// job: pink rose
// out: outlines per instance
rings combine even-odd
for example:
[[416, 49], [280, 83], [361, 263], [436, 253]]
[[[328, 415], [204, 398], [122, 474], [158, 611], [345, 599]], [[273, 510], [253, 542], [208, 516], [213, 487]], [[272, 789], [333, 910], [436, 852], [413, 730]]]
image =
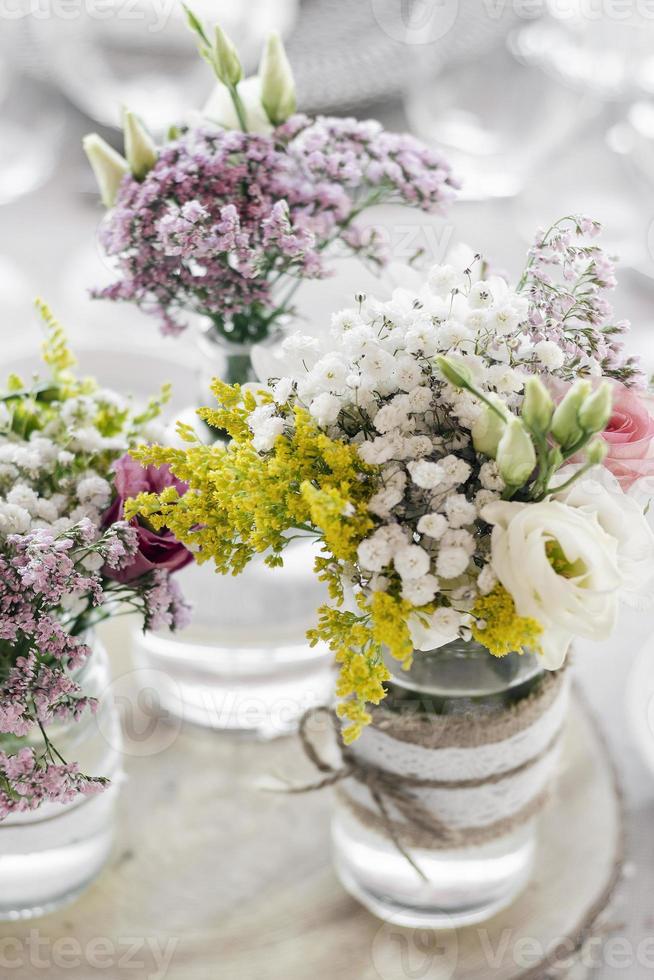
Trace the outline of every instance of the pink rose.
[[610, 448], [604, 464], [616, 476], [625, 492], [640, 478], [654, 476], [654, 400], [649, 393], [639, 393], [616, 382], [613, 386], [613, 412], [608, 426], [602, 436]]
[[[120, 582], [128, 582], [140, 577], [155, 569], [165, 569], [172, 572], [180, 569], [193, 560], [193, 555], [166, 529], [156, 532], [140, 524], [138, 518], [133, 518], [129, 523], [138, 530], [139, 549], [132, 563], [119, 571], [105, 568], [105, 575]], [[105, 527], [123, 519], [125, 501], [141, 492], [161, 492], [164, 488], [174, 485], [182, 495], [188, 489], [188, 485], [174, 476], [167, 465], [143, 467], [126, 454], [114, 463], [114, 484], [117, 495], [111, 506], [104, 515], [103, 523]]]

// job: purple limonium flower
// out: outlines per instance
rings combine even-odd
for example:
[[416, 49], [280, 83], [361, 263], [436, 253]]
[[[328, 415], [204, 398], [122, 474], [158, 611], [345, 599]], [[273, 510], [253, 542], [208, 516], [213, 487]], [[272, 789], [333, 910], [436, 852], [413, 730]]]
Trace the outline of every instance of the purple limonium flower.
[[[142, 525], [135, 516], [130, 523], [136, 534], [137, 549], [129, 563], [119, 568], [105, 567], [106, 576], [122, 583], [131, 582], [157, 570], [175, 572], [193, 561], [193, 555], [166, 529], [158, 532]], [[123, 519], [125, 501], [142, 492], [162, 492], [166, 487], [174, 486], [182, 496], [188, 488], [186, 484], [175, 477], [167, 465], [143, 467], [127, 454], [114, 462], [113, 471], [116, 496], [103, 518], [103, 525], [108, 528]]]
[[368, 206], [386, 202], [409, 205], [428, 212], [440, 210], [454, 195], [457, 184], [440, 154], [411, 136], [386, 132], [378, 122], [295, 115], [268, 136], [204, 126], [188, 130], [160, 150], [156, 163], [142, 180], [126, 175], [101, 231], [101, 243], [117, 265], [118, 280], [94, 295], [116, 300], [132, 301], [158, 318], [163, 333], [172, 334], [184, 328], [188, 311], [210, 317], [219, 331], [235, 340], [257, 340], [266, 335], [272, 322], [291, 308], [287, 279], [317, 278], [329, 274], [329, 246], [339, 243], [348, 251], [381, 266], [387, 259], [377, 235], [363, 234], [353, 222]]

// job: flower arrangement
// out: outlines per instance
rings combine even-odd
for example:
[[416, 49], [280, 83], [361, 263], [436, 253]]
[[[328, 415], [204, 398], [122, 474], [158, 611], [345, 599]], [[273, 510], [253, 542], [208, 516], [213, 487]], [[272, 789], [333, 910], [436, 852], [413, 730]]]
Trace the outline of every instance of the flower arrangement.
[[[63, 331], [45, 307], [40, 306], [48, 329], [43, 356], [51, 376], [26, 382], [12, 374], [0, 399], [0, 816], [37, 807], [45, 801], [64, 802], [102, 789], [107, 780], [80, 773], [75, 762], [63, 759], [47, 733], [51, 722], [75, 721], [98, 704], [85, 695], [75, 675], [92, 652], [85, 641], [88, 629], [122, 608], [141, 612], [146, 628], [184, 625], [188, 609], [169, 571], [192, 557], [178, 542], [175, 565], [157, 555], [156, 540], [170, 553], [170, 536], [142, 528], [138, 521], [125, 522], [112, 502], [124, 468], [136, 465], [126, 454], [137, 443], [155, 436], [154, 422], [167, 396], [166, 390], [141, 410], [90, 380], [78, 380], [73, 373], [74, 360], [66, 345]], [[185, 488], [161, 469], [158, 484], [140, 482], [139, 486], [174, 486], [180, 495]]]
[[259, 552], [274, 567], [295, 534], [313, 534], [323, 545], [315, 570], [328, 583], [334, 603], [323, 608], [311, 639], [328, 641], [342, 667], [337, 688], [348, 741], [371, 719], [365, 705], [381, 701], [389, 674], [384, 658], [386, 650], [408, 667], [415, 650], [433, 649], [459, 638], [476, 640], [497, 656], [520, 650], [537, 651], [547, 669], [560, 668], [574, 636], [603, 639], [614, 625], [619, 600], [646, 588], [654, 572], [654, 538], [641, 509], [604, 466], [613, 399], [636, 398], [643, 377], [621, 348], [625, 323], [615, 323], [606, 296], [615, 283], [613, 268], [601, 249], [586, 239], [600, 231], [597, 223], [571, 216], [539, 235], [517, 288], [488, 272], [480, 257], [460, 247], [420, 285], [396, 289], [388, 303], [359, 295], [356, 306], [333, 316], [330, 343], [295, 335], [285, 341], [287, 374], [260, 391], [214, 382], [219, 409], [202, 409], [199, 416], [232, 436], [227, 448], [201, 445], [187, 425], [179, 426], [188, 448], [142, 447], [133, 455], [147, 465], [167, 464], [191, 489], [181, 498], [174, 488], [138, 495], [126, 512], [143, 514], [154, 527], [167, 526], [203, 560], [213, 559], [219, 571], [237, 574]]
[[260, 342], [292, 309], [293, 296], [303, 280], [329, 274], [329, 253], [354, 254], [378, 268], [387, 260], [379, 237], [358, 227], [355, 219], [374, 204], [390, 202], [436, 211], [452, 198], [457, 185], [441, 155], [409, 135], [388, 133], [376, 122], [296, 114], [293, 78], [279, 38], [272, 34], [263, 55], [259, 75], [245, 80], [236, 49], [218, 26], [211, 40], [200, 22], [189, 12], [190, 27], [199, 35], [201, 50], [217, 77], [217, 88], [198, 120], [172, 131], [165, 145], [158, 148], [133, 113], [125, 114], [125, 158], [93, 134], [84, 143], [109, 211], [101, 232], [101, 243], [119, 271], [117, 280], [94, 295], [114, 300], [131, 301], [158, 318], [162, 332], [176, 334], [185, 328], [189, 312], [207, 317], [218, 335], [236, 343]]

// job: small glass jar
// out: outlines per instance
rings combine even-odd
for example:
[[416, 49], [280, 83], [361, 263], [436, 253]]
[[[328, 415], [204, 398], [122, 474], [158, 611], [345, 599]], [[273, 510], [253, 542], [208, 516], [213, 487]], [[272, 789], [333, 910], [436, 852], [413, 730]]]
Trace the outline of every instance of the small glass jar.
[[[324, 643], [311, 648], [305, 634], [316, 622], [318, 609], [329, 597], [312, 570], [319, 549], [310, 537], [295, 539], [285, 550], [283, 567], [272, 569], [256, 556], [238, 577], [218, 575], [211, 562], [185, 567], [175, 577], [193, 607], [191, 625], [179, 633], [132, 631], [133, 655], [139, 666], [152, 670], [162, 708], [180, 719], [205, 727], [264, 738], [273, 738], [294, 732], [302, 715], [310, 708], [331, 703], [334, 687], [333, 656]], [[200, 358], [198, 404], [209, 405], [215, 402], [209, 388], [213, 377], [240, 384], [279, 375], [278, 355], [287, 324], [281, 320], [267, 337], [252, 344], [231, 342], [206, 319], [199, 327], [198, 340]], [[206, 427], [201, 435], [208, 441], [225, 437]], [[197, 415], [192, 411], [183, 417], [199, 431]]]
[[[113, 700], [101, 700], [96, 715], [87, 710], [79, 722], [57, 723], [48, 727], [48, 736], [66, 761], [75, 761], [84, 774], [109, 777], [111, 785], [97, 795], [81, 796], [67, 804], [47, 803], [32, 811], [10, 815], [0, 822], [0, 920], [26, 919], [43, 915], [74, 900], [99, 874], [110, 854], [114, 837], [115, 809], [121, 773], [121, 738], [119, 720]], [[111, 682], [107, 652], [94, 634], [87, 639], [93, 653], [76, 675], [86, 695], [100, 697]], [[29, 740], [1, 736], [0, 747], [13, 751], [20, 745], [30, 745]]]
[[[411, 758], [415, 766], [402, 765], [395, 771], [432, 780], [444, 776], [452, 782], [468, 782], [468, 786], [427, 790], [436, 819], [451, 820], [460, 808], [480, 827], [471, 829], [468, 844], [465, 831], [455, 846], [439, 841], [435, 832], [432, 846], [426, 846], [424, 827], [416, 832], [420, 845], [393, 842], [386, 819], [365, 786], [350, 779], [337, 790], [332, 829], [335, 868], [345, 888], [379, 918], [409, 927], [450, 928], [484, 921], [512, 902], [528, 882], [534, 856], [538, 802], [556, 765], [557, 751], [545, 729], [548, 724], [556, 741], [565, 709], [565, 682], [548, 718], [533, 729], [533, 743], [525, 743], [525, 735], [497, 743], [499, 772], [511, 771], [513, 751], [518, 767], [531, 752], [545, 754], [526, 776], [529, 786], [492, 781], [486, 786], [472, 786], [466, 775], [484, 770], [478, 754], [490, 748], [459, 747], [449, 742], [435, 752], [412, 744], [409, 757], [402, 742], [397, 759]], [[537, 656], [512, 654], [498, 660], [479, 644], [456, 641], [436, 651], [416, 653], [411, 670], [404, 672], [395, 661], [389, 664], [393, 677], [383, 709], [387, 718], [406, 712], [421, 725], [426, 719], [447, 716], [483, 730], [489, 719], [496, 719], [545, 684], [545, 676]], [[384, 756], [391, 744], [376, 714], [374, 722], [349, 749], [354, 761], [373, 761], [378, 768], [393, 773], [394, 761]], [[511, 813], [515, 791], [531, 798], [536, 805]], [[385, 811], [392, 817], [393, 801], [382, 793]], [[409, 803], [419, 796], [419, 791], [409, 785], [406, 792]], [[502, 812], [502, 823], [492, 823], [498, 812]], [[451, 791], [459, 795], [453, 804]], [[483, 827], [499, 829], [490, 833]]]

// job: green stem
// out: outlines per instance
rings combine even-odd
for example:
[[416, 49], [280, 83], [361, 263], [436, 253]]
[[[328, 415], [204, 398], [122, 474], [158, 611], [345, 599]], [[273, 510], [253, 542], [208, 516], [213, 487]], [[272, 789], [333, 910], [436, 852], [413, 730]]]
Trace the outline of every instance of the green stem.
[[244, 133], [248, 133], [247, 124], [247, 119], [244, 105], [235, 85], [230, 85], [228, 88], [237, 116], [241, 129]]

